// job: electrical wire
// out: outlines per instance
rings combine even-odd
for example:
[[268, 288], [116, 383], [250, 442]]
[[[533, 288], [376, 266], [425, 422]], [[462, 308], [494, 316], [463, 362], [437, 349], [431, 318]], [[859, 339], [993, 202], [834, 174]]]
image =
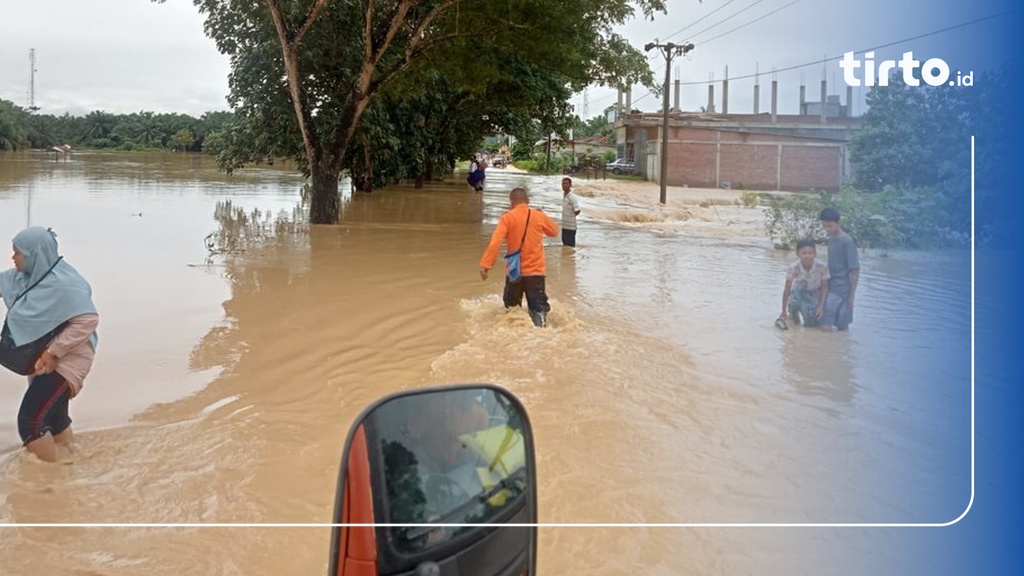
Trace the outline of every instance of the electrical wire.
[[699, 41], [702, 46], [735, 32], [749, 25], [759, 21], [799, 2], [801, 0], [793, 0], [793, 1], [746, 23], [736, 27], [728, 31], [713, 37], [707, 40]]

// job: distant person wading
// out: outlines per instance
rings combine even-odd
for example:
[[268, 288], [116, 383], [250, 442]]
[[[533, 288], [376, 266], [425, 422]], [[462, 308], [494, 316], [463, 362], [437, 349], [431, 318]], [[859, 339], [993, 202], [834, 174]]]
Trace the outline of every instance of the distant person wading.
[[[527, 192], [522, 188], [514, 188], [510, 194], [511, 209], [502, 216], [479, 263], [481, 279], [486, 280], [497, 257], [500, 246], [505, 243], [508, 251], [506, 255], [506, 280], [503, 297], [506, 308], [520, 306], [525, 293], [530, 317], [537, 327], [546, 327], [546, 316], [550, 309], [545, 289], [545, 276], [546, 268], [543, 241], [544, 236], [554, 237], [559, 232], [556, 224], [540, 210], [529, 208]], [[516, 256], [519, 260], [519, 270], [514, 270]], [[512, 264], [507, 263], [511, 258]]]
[[25, 447], [43, 461], [56, 461], [56, 445], [68, 445], [72, 440], [71, 418], [68, 413], [69, 401], [79, 393], [92, 366], [97, 339], [96, 331], [99, 321], [89, 284], [75, 269], [58, 255], [58, 246], [54, 233], [42, 227], [31, 227], [17, 234], [13, 240], [13, 268], [0, 273], [0, 294], [8, 310], [0, 343], [0, 359], [6, 367], [28, 377], [28, 385], [18, 413], [18, 430]]

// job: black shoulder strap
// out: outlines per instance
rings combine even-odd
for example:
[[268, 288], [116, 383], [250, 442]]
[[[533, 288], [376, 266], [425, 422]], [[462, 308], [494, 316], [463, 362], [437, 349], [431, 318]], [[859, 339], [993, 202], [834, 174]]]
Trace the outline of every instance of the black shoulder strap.
[[63, 256], [59, 256], [52, 266], [35, 282], [31, 285], [25, 290], [14, 300], [9, 308], [13, 308], [14, 305], [31, 290], [39, 284], [49, 273], [53, 271], [57, 264], [62, 260]]
[[532, 212], [528, 207], [528, 216], [526, 222], [524, 226], [524, 231], [523, 236], [521, 240], [520, 246], [517, 250], [521, 251], [525, 242], [526, 234], [527, 236], [529, 222]]

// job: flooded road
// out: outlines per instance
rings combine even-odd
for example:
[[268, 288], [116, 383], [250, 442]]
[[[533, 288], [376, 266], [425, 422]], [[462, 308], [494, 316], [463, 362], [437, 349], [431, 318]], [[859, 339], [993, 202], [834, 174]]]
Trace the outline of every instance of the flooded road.
[[[80, 448], [61, 467], [36, 463], [20, 451], [14, 419], [25, 382], [8, 372], [0, 377], [0, 523], [330, 523], [337, 467], [345, 432], [362, 407], [390, 391], [431, 384], [484, 381], [506, 385], [527, 404], [536, 434], [542, 523], [947, 523], [961, 514], [970, 498], [970, 255], [863, 253], [856, 322], [848, 334], [774, 329], [789, 254], [772, 250], [765, 240], [667, 233], [631, 220], [628, 209], [602, 198], [584, 198], [577, 250], [546, 243], [551, 328], [536, 331], [523, 311], [504, 312], [499, 278], [481, 282], [475, 266], [515, 184], [530, 188], [533, 206], [560, 215], [558, 179], [489, 170], [486, 191], [479, 195], [458, 184], [433, 184], [423, 191], [401, 186], [345, 201], [341, 226], [301, 226], [300, 178], [288, 171], [261, 168], [224, 177], [209, 158], [185, 155], [80, 153], [65, 163], [31, 155], [0, 155], [0, 233], [11, 237], [28, 222], [56, 229], [63, 254], [92, 282], [102, 320], [97, 364], [71, 409]], [[893, 530], [802, 528], [549, 527], [540, 529], [541, 574], [843, 574], [843, 562], [866, 557], [897, 574], [911, 545]], [[0, 565], [4, 574], [31, 574], [54, 570], [77, 574], [324, 574], [330, 528], [21, 528], [1, 528]]]

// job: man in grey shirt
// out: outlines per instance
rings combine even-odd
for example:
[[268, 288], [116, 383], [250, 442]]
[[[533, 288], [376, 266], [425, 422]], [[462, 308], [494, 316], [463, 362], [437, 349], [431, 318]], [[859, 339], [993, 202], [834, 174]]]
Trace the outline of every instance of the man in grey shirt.
[[852, 322], [856, 290], [859, 278], [859, 256], [856, 244], [852, 237], [845, 233], [840, 226], [840, 213], [834, 208], [826, 208], [821, 211], [819, 219], [828, 236], [828, 266], [830, 275], [829, 292], [821, 322], [824, 327], [833, 326], [839, 330], [846, 330]]

